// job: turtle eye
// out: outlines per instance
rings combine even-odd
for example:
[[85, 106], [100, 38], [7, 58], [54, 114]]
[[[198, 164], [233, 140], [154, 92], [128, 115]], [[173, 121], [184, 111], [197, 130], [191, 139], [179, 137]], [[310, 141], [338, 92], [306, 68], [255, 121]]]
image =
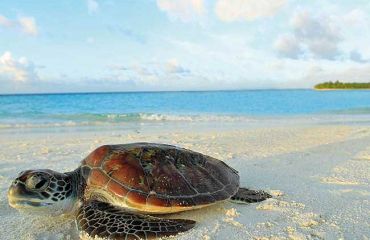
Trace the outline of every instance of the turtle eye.
[[39, 175], [31, 175], [26, 181], [26, 186], [31, 190], [36, 190], [40, 191], [43, 190], [47, 187], [49, 183], [49, 179], [47, 177]]

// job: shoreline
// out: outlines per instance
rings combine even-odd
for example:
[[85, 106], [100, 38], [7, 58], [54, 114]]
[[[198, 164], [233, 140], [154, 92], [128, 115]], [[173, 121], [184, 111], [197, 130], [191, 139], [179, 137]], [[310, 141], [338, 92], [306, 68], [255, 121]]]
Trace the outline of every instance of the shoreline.
[[336, 112], [330, 113], [275, 115], [239, 115], [231, 114], [227, 115], [223, 114], [142, 114], [144, 117], [133, 120], [123, 118], [116, 121], [102, 120], [81, 121], [77, 120], [51, 121], [34, 120], [30, 121], [0, 121], [0, 133], [5, 132], [18, 131], [22, 132], [37, 131], [83, 131], [90, 130], [92, 131], [106, 129], [134, 129], [146, 127], [151, 127], [167, 125], [175, 126], [192, 125], [213, 125], [219, 127], [226, 125], [231, 126], [236, 125], [238, 126], [261, 127], [279, 124], [283, 125], [284, 123], [296, 125], [296, 121], [298, 125], [303, 124], [309, 124], [317, 122], [324, 124], [365, 124], [370, 123], [370, 110], [368, 114], [365, 110], [357, 112], [347, 113]]

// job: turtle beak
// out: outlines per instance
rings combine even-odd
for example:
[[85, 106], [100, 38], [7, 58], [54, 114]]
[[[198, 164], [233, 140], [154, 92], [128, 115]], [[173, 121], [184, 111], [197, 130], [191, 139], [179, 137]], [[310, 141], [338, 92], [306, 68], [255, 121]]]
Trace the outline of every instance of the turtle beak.
[[14, 208], [25, 208], [29, 206], [33, 207], [37, 207], [47, 205], [49, 204], [39, 201], [42, 200], [38, 195], [38, 194], [32, 192], [26, 189], [25, 185], [17, 179], [10, 185], [8, 192], [8, 201], [10, 206]]

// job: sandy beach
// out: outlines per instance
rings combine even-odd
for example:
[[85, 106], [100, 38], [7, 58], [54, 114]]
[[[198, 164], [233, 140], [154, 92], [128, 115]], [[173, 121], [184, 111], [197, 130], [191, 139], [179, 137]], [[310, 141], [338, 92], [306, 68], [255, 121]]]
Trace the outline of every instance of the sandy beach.
[[[92, 240], [87, 233], [94, 237], [125, 238], [163, 236], [170, 240], [370, 240], [370, 0], [309, 1], [269, 0], [144, 0], [23, 1], [0, 0], [0, 240]], [[147, 144], [103, 147], [94, 152], [99, 146], [136, 143], [140, 142], [167, 144], [191, 150], [218, 159], [224, 163], [188, 151], [161, 145]], [[140, 213], [171, 219], [186, 219], [182, 221], [164, 221], [141, 217]], [[268, 192], [264, 195], [237, 187]], [[237, 170], [241, 179], [239, 187], [237, 173], [224, 164]], [[252, 198], [255, 203], [239, 203]], [[167, 235], [184, 231], [175, 236]]]
[[100, 145], [146, 141], [172, 144], [194, 150], [221, 159], [239, 171], [241, 178], [241, 185], [255, 189], [263, 189], [274, 195], [272, 199], [257, 204], [239, 205], [229, 202], [225, 202], [208, 208], [171, 215], [170, 218], [188, 218], [199, 222], [194, 229], [170, 239], [254, 239], [259, 240], [276, 239], [370, 239], [370, 124], [366, 122], [354, 122], [347, 119], [327, 121], [323, 118], [297, 118], [262, 119], [251, 121], [162, 121], [105, 127], [9, 128], [0, 129], [0, 222], [1, 226], [0, 239], [79, 239], [73, 218], [67, 216], [57, 217], [30, 215], [21, 214], [8, 206], [6, 195], [9, 184], [21, 170], [33, 168], [49, 168], [61, 171], [69, 171], [75, 169], [87, 154]]

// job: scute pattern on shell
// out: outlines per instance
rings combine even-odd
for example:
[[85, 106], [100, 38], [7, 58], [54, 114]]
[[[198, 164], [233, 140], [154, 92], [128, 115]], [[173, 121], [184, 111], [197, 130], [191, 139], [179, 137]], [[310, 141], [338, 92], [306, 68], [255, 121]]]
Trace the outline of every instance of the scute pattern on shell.
[[135, 202], [155, 206], [193, 206], [212, 203], [229, 198], [236, 193], [239, 187], [239, 177], [237, 171], [217, 159], [189, 150], [169, 145], [148, 143], [132, 143], [134, 144], [111, 145], [102, 146], [98, 148], [82, 161], [82, 175], [86, 179], [87, 185], [94, 185], [112, 192], [116, 195], [123, 198], [126, 197]]

